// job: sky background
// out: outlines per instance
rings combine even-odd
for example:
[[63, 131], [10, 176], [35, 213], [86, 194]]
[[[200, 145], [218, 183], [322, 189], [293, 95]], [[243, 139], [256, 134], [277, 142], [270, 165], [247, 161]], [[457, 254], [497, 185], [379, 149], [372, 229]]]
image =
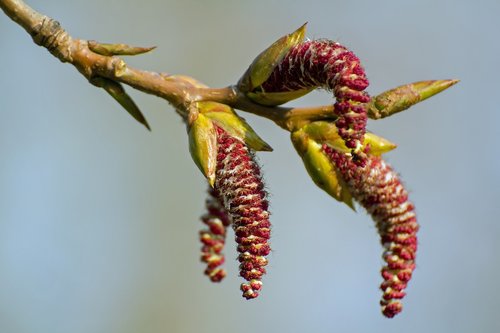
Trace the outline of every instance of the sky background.
[[[13, 333], [300, 332], [500, 332], [500, 276], [500, 208], [498, 78], [500, 1], [234, 1], [77, 1], [33, 0], [28, 4], [59, 21], [73, 37], [159, 47], [151, 54], [125, 59], [130, 65], [149, 70], [190, 75], [216, 88], [236, 82], [256, 55], [274, 41], [308, 21], [308, 37], [333, 39], [352, 49], [360, 58], [372, 85], [367, 89], [372, 95], [402, 84], [420, 80], [458, 78], [462, 82], [439, 95], [389, 119], [369, 122], [368, 128], [400, 145], [385, 157], [400, 172], [416, 206], [420, 224], [418, 266], [409, 287], [402, 314], [389, 321], [379, 311], [381, 248], [372, 220], [361, 208], [356, 213], [332, 199], [313, 184], [289, 141], [288, 134], [266, 120], [244, 114], [256, 131], [275, 148], [273, 153], [259, 153], [270, 195], [273, 227], [272, 251], [261, 297], [248, 302], [241, 298], [235, 248], [230, 233], [226, 250], [228, 277], [219, 286], [208, 282], [199, 259], [198, 233], [207, 184], [189, 156], [186, 132], [181, 120], [164, 100], [128, 89], [151, 123], [152, 133], [140, 126], [102, 91], [90, 85], [73, 67], [62, 63], [33, 43], [28, 35], [1, 12], [0, 18], [0, 333]], [[292, 105], [319, 105], [333, 101], [328, 93], [314, 93]]]

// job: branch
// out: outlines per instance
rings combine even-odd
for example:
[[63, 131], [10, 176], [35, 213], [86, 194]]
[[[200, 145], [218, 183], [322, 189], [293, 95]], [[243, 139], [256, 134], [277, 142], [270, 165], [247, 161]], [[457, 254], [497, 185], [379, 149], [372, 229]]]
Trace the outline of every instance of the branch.
[[35, 43], [45, 48], [62, 62], [72, 64], [92, 84], [105, 89], [109, 93], [137, 120], [149, 128], [148, 124], [131, 98], [126, 94], [120, 84], [125, 84], [143, 92], [160, 97], [168, 101], [183, 117], [187, 117], [190, 103], [201, 101], [214, 101], [270, 119], [285, 130], [291, 131], [309, 122], [316, 120], [331, 119], [332, 115], [332, 106], [325, 106], [302, 108], [268, 107], [255, 103], [243, 94], [239, 92], [235, 86], [215, 89], [197, 86], [195, 79], [187, 76], [171, 75], [132, 68], [116, 55], [133, 55], [146, 52], [153, 48], [136, 48], [121, 44], [100, 44], [96, 42], [72, 38], [54, 19], [39, 13], [20, 0], [0, 0], [0, 6], [7, 16], [24, 28], [32, 37]]

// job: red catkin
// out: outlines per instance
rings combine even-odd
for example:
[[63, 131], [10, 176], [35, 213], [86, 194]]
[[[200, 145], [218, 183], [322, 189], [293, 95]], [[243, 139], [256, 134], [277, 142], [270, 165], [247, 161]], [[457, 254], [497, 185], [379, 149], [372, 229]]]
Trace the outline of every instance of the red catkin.
[[275, 92], [294, 91], [309, 88], [319, 87], [333, 91], [336, 101], [334, 105], [334, 114], [337, 118], [335, 123], [339, 131], [339, 135], [344, 139], [347, 147], [359, 153], [366, 129], [367, 113], [365, 104], [370, 100], [369, 95], [364, 91], [369, 84], [368, 80], [358, 58], [353, 53], [338, 43], [328, 40], [313, 40], [304, 42], [293, 47], [275, 69], [268, 80], [262, 84], [262, 90], [266, 92]]
[[385, 316], [391, 318], [403, 310], [401, 300], [405, 295], [405, 290], [415, 268], [415, 262], [417, 247], [417, 232], [419, 228], [413, 204], [408, 200], [408, 194], [398, 176], [389, 165], [378, 156], [368, 156], [366, 167], [359, 167], [346, 155], [324, 145], [323, 150], [330, 158], [332, 162], [340, 172], [353, 196], [368, 212], [374, 220], [384, 249], [383, 258], [386, 263], [382, 269], [381, 274], [384, 280], [380, 287], [383, 292], [381, 301], [382, 311]]
[[237, 244], [237, 249], [239, 253], [240, 274], [247, 282], [240, 285], [244, 298], [249, 299], [257, 297], [262, 286], [261, 278], [266, 272], [265, 267], [268, 263], [266, 257], [270, 252], [268, 241], [270, 237], [270, 227], [267, 196], [261, 177], [260, 168], [254, 160], [253, 154], [242, 141], [229, 135], [222, 128], [217, 128], [218, 142], [217, 167], [216, 172], [215, 188], [223, 205], [231, 218]]
[[226, 261], [222, 252], [224, 247], [226, 235], [226, 229], [230, 224], [230, 220], [216, 190], [209, 188], [205, 206], [206, 204], [207, 213], [201, 217], [202, 222], [209, 227], [200, 231], [200, 240], [203, 245], [201, 249], [201, 261], [206, 263], [207, 265], [204, 273], [209, 277], [212, 282], [219, 282], [226, 276], [226, 272], [221, 266]]

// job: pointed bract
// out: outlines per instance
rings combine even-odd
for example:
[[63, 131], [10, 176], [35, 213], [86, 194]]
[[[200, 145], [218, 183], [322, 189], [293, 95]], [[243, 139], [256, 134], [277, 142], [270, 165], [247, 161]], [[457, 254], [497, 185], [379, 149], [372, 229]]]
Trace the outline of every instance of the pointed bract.
[[377, 119], [384, 118], [405, 110], [414, 105], [432, 96], [437, 94], [459, 82], [459, 80], [429, 80], [427, 81], [420, 81], [400, 86], [382, 93], [373, 98], [367, 105], [368, 111], [368, 116], [373, 119]]
[[217, 138], [215, 128], [211, 120], [201, 114], [197, 114], [197, 117], [191, 121], [188, 132], [189, 138], [189, 149], [194, 162], [207, 179], [210, 185], [213, 186], [215, 181], [217, 150]]
[[[335, 123], [326, 121], [316, 121], [303, 126], [302, 130], [306, 133], [308, 137], [321, 144], [326, 144], [340, 152], [349, 153], [350, 149], [346, 146], [344, 141], [339, 134]], [[373, 155], [381, 155], [396, 148], [396, 145], [390, 141], [374, 134], [370, 132], [366, 132], [363, 144], [362, 146], [363, 150], [369, 145], [369, 153]]]
[[142, 113], [139, 108], [133, 100], [126, 92], [121, 84], [117, 82], [104, 78], [97, 77], [93, 78], [89, 81], [96, 86], [101, 87], [123, 107], [133, 118], [143, 125], [149, 130], [151, 130], [149, 125], [146, 119]]
[[335, 123], [326, 121], [315, 121], [304, 126], [302, 129], [307, 135], [310, 138], [321, 144], [325, 143], [337, 150], [346, 153], [350, 152], [350, 149], [346, 147], [344, 140], [341, 137], [338, 132], [338, 128], [336, 127]]
[[281, 61], [288, 51], [295, 45], [296, 45], [304, 40], [306, 28], [306, 23], [290, 34], [283, 36], [261, 53], [255, 59], [238, 83], [239, 90], [243, 92], [248, 92], [253, 90], [267, 80], [275, 68]]
[[363, 145], [365, 147], [369, 146], [369, 153], [372, 155], [378, 156], [388, 152], [396, 148], [397, 146], [396, 144], [382, 137], [376, 135], [370, 132], [366, 132], [365, 135]]
[[337, 200], [344, 203], [354, 210], [354, 207], [351, 194], [339, 176], [338, 178], [337, 170], [335, 169], [327, 155], [325, 155], [322, 149], [322, 145], [308, 137], [304, 131], [300, 130], [291, 134], [291, 138], [294, 146], [300, 156], [309, 175], [316, 185]]
[[215, 124], [223, 129], [232, 136], [240, 139], [246, 143], [251, 148], [256, 151], [272, 151], [272, 148], [256, 134], [254, 130], [247, 124], [245, 120], [237, 115], [232, 108], [224, 104], [213, 102], [198, 102], [196, 104], [199, 111], [201, 113], [215, 123]]

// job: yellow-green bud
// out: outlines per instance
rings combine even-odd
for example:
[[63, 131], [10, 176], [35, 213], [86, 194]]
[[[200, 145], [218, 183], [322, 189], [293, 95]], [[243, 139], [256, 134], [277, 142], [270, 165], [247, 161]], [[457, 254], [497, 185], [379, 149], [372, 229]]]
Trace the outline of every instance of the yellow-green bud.
[[90, 50], [98, 54], [106, 56], [122, 55], [126, 55], [130, 56], [142, 54], [155, 50], [156, 46], [150, 47], [140, 47], [132, 46], [125, 44], [112, 44], [100, 43], [96, 41], [91, 40], [87, 42]]
[[407, 109], [413, 105], [422, 101], [434, 95], [439, 93], [460, 81], [458, 80], [427, 80], [404, 85], [395, 88], [382, 93], [373, 98], [367, 105], [368, 116], [373, 119], [378, 119], [390, 116]]

